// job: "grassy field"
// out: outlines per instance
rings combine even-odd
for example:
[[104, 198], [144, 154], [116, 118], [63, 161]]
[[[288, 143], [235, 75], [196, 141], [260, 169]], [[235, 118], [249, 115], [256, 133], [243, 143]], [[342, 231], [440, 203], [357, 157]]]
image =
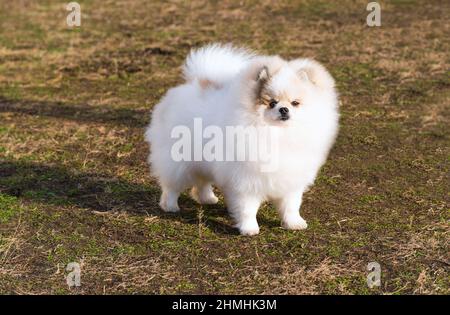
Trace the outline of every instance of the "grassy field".
[[[82, 15], [81, 28], [68, 28], [64, 1], [1, 1], [0, 8], [0, 293], [69, 294], [163, 293], [378, 294], [450, 294], [449, 253], [450, 78], [450, 1], [382, 0], [382, 26], [369, 28], [365, 23], [367, 1], [272, 1], [208, 1], [80, 0]], [[288, 58], [313, 57], [326, 65], [336, 79], [341, 98], [341, 127], [339, 137], [313, 188], [305, 196], [302, 212], [310, 227], [303, 232], [283, 231], [272, 205], [264, 205], [258, 216], [262, 232], [256, 237], [242, 237], [233, 229], [222, 199], [218, 205], [200, 208], [184, 194], [180, 201], [181, 215], [166, 215], [158, 209], [159, 188], [149, 174], [145, 159], [149, 149], [142, 137], [153, 107], [168, 88], [181, 81], [180, 66], [189, 49], [212, 41], [229, 42]], [[370, 290], [366, 284], [367, 264], [374, 261], [381, 264], [381, 286]], [[69, 289], [65, 277], [68, 262], [81, 264], [81, 287]]]

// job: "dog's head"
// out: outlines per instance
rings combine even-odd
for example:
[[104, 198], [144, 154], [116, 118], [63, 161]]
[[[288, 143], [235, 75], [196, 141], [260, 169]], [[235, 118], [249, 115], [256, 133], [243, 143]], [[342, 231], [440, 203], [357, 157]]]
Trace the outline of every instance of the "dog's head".
[[330, 74], [318, 62], [307, 59], [298, 59], [291, 61], [286, 61], [278, 57], [264, 57], [254, 62], [248, 75], [247, 79], [250, 83], [249, 99], [253, 105], [253, 110], [260, 114], [266, 123], [284, 126], [299, 120], [308, 106], [317, 106], [317, 101], [323, 93], [334, 93], [334, 81]]

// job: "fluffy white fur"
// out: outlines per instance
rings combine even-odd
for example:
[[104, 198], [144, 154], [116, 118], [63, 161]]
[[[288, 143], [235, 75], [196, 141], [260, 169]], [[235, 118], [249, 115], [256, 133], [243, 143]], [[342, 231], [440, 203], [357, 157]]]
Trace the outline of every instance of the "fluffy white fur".
[[[324, 162], [333, 143], [338, 129], [338, 109], [334, 81], [325, 68], [315, 61], [307, 59], [286, 61], [277, 56], [260, 56], [243, 49], [215, 44], [192, 51], [187, 58], [184, 68], [185, 83], [169, 90], [160, 103], [155, 106], [150, 124], [146, 132], [146, 140], [152, 145], [149, 160], [153, 174], [158, 180], [162, 189], [160, 205], [163, 210], [170, 212], [179, 211], [178, 198], [181, 192], [190, 187], [194, 199], [203, 204], [212, 204], [218, 201], [213, 191], [212, 184], [223, 192], [228, 209], [242, 235], [253, 235], [260, 232], [256, 216], [261, 203], [267, 200], [273, 202], [279, 213], [284, 228], [299, 230], [307, 227], [305, 220], [299, 215], [303, 192], [314, 182], [318, 171]], [[184, 161], [176, 163], [171, 156], [171, 148], [175, 140], [171, 138], [171, 131], [175, 126], [184, 125], [192, 128], [195, 116], [203, 118], [203, 126], [214, 125], [224, 128], [228, 126], [275, 126], [279, 132], [279, 168], [274, 172], [262, 172], [257, 162]], [[289, 119], [281, 120], [280, 107], [289, 109]], [[278, 102], [272, 108], [268, 104], [273, 100]]]

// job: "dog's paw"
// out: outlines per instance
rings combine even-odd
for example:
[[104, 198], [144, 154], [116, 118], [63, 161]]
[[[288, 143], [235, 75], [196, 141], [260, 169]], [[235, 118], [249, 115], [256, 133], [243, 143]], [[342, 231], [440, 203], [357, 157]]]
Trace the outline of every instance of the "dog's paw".
[[240, 234], [246, 236], [251, 236], [259, 234], [260, 229], [259, 228], [258, 224], [255, 222], [246, 222], [235, 226], [239, 229]]
[[217, 204], [219, 200], [215, 195], [211, 195], [200, 199], [199, 202], [200, 203], [204, 205], [210, 205]]
[[202, 193], [204, 194], [199, 194], [198, 190], [194, 188], [193, 188], [190, 193], [191, 197], [198, 203], [204, 205], [210, 205], [217, 204], [219, 200], [217, 196], [216, 197], [213, 191], [207, 191]]
[[251, 236], [259, 234], [259, 227], [252, 227], [250, 228], [244, 227], [239, 229], [241, 235], [246, 236]]
[[282, 227], [286, 229], [293, 230], [301, 230], [306, 229], [308, 225], [304, 219], [300, 217], [296, 217], [296, 218], [285, 220], [282, 223]]
[[160, 202], [159, 204], [161, 209], [165, 212], [173, 213], [181, 211], [178, 205], [174, 205], [168, 206], [166, 202]]

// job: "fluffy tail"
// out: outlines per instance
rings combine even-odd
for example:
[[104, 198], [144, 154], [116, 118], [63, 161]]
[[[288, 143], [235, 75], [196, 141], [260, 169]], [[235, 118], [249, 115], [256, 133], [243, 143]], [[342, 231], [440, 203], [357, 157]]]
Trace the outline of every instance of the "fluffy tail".
[[187, 58], [183, 67], [184, 78], [189, 82], [193, 82], [197, 80], [201, 87], [204, 88], [211, 86], [218, 88], [234, 78], [249, 62], [254, 55], [250, 51], [240, 48], [233, 47], [232, 45], [211, 44], [191, 51]]

